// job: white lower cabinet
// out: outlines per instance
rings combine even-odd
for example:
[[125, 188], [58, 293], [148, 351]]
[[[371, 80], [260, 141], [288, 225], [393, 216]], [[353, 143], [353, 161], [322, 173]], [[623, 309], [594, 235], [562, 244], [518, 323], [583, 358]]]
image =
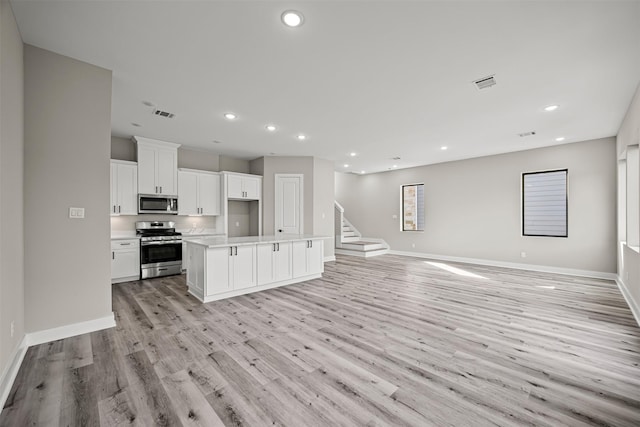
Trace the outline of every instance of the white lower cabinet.
[[292, 273], [294, 278], [315, 274], [322, 273], [324, 268], [323, 261], [323, 240], [317, 239], [313, 239], [309, 240], [293, 241], [292, 256]]
[[140, 264], [139, 239], [129, 239], [127, 240], [112, 240], [111, 245], [112, 258], [111, 265], [111, 275], [112, 283], [116, 283], [133, 280], [138, 280], [140, 276]]
[[257, 284], [262, 285], [273, 282], [286, 280], [292, 278], [291, 257], [291, 242], [284, 242], [280, 243], [270, 243], [257, 245]]

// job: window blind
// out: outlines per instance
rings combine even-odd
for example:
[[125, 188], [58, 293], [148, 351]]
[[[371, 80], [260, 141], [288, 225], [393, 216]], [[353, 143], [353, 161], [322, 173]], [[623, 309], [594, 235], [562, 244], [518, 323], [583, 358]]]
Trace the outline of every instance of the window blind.
[[558, 171], [523, 173], [523, 236], [542, 236], [567, 237], [567, 170], [556, 170]]

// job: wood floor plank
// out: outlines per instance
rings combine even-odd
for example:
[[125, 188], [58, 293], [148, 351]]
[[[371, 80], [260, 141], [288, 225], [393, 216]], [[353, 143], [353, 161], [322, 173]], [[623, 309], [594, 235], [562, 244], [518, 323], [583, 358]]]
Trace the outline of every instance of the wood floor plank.
[[216, 413], [209, 403], [206, 398], [192, 381], [190, 375], [184, 370], [162, 378], [162, 383], [169, 397], [177, 410], [177, 415], [183, 425], [204, 426], [209, 426], [213, 427], [224, 426], [223, 422]]
[[[599, 279], [386, 255], [368, 259], [341, 256], [326, 265], [322, 278], [203, 305], [187, 293], [184, 275], [116, 284], [111, 288], [117, 327], [29, 348], [0, 417], [0, 426], [119, 425], [320, 426], [640, 426], [640, 329], [614, 282]], [[463, 276], [442, 268], [446, 264], [477, 277]]]

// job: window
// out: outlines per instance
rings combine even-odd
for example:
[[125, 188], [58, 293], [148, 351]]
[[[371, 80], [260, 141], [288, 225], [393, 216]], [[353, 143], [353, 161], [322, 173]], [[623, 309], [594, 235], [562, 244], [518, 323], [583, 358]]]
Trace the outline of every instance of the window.
[[424, 227], [425, 223], [424, 218], [424, 184], [402, 185], [402, 231], [424, 231]]
[[524, 173], [522, 181], [523, 195], [522, 199], [523, 207], [522, 235], [530, 236], [567, 237], [567, 173], [567, 169], [553, 171]]

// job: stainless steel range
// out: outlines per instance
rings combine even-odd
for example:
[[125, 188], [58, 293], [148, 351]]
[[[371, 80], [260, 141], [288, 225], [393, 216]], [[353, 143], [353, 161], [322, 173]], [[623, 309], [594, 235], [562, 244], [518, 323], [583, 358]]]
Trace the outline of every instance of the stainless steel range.
[[142, 222], [136, 222], [136, 231], [138, 236], [140, 236], [140, 251], [141, 279], [179, 274], [181, 273], [182, 259], [182, 240], [181, 233], [175, 231], [175, 222], [169, 221], [144, 221]]

